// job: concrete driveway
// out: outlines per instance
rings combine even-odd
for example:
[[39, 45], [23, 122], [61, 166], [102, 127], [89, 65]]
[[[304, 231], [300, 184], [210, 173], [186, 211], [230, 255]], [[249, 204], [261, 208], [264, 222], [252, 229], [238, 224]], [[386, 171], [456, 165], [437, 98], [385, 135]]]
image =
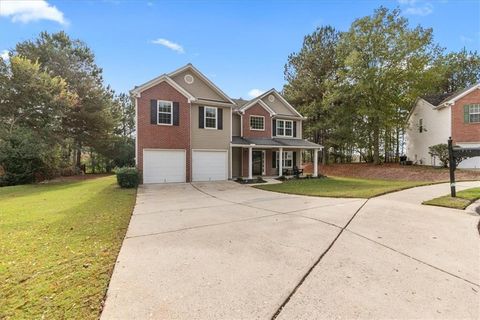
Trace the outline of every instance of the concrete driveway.
[[[139, 188], [136, 207], [111, 280], [102, 319], [273, 319], [364, 318], [480, 318], [480, 240], [477, 229], [478, 216], [455, 210], [419, 205], [424, 200], [449, 192], [446, 184], [411, 189], [371, 199], [341, 199], [295, 196], [263, 191], [231, 182], [151, 185]], [[457, 189], [480, 186], [480, 182], [461, 182]]]

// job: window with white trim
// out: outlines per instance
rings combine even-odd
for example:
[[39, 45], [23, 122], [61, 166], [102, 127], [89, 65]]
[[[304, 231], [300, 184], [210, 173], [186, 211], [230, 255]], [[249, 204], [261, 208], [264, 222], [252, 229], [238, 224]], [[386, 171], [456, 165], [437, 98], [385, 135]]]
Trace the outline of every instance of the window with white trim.
[[264, 116], [252, 116], [254, 115], [250, 116], [250, 128], [251, 130], [255, 130], [264, 131], [265, 129], [265, 120]]
[[476, 123], [480, 122], [480, 104], [473, 104], [469, 106], [469, 123]]
[[[282, 160], [282, 167], [285, 168], [292, 168], [293, 166], [293, 151], [283, 151]], [[276, 164], [275, 168], [278, 168], [279, 166], [279, 151], [276, 151]]]
[[169, 101], [165, 101], [159, 100], [157, 102], [157, 109], [158, 113], [157, 124], [168, 125], [172, 125], [173, 117], [173, 102]]
[[277, 127], [276, 128], [276, 136], [282, 136], [289, 137], [293, 137], [293, 121], [291, 120], [276, 120]]
[[216, 107], [205, 107], [205, 128], [212, 129], [217, 129], [217, 117], [218, 111]]

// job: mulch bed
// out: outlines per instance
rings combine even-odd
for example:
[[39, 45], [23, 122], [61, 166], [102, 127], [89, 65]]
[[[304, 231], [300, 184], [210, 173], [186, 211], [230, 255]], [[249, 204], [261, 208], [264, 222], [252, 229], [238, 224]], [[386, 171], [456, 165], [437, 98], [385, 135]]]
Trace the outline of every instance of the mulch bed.
[[[352, 164], [343, 164], [319, 165], [319, 173], [328, 176], [378, 179], [395, 180], [422, 181], [449, 181], [449, 168], [437, 168], [426, 166], [402, 166], [396, 163], [392, 163], [377, 165], [362, 163], [354, 163]], [[456, 180], [480, 180], [480, 170], [463, 170], [457, 169], [455, 173]], [[304, 165], [304, 173], [314, 172], [312, 163]]]

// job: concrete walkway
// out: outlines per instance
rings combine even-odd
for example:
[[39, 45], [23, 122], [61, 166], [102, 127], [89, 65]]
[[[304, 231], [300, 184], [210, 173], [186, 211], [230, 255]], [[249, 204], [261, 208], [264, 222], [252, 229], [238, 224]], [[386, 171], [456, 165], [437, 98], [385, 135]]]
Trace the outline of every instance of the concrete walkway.
[[[231, 182], [142, 186], [139, 190], [136, 207], [111, 280], [102, 319], [273, 319], [367, 318], [480, 318], [480, 240], [477, 229], [479, 216], [456, 210], [421, 205], [421, 201], [448, 193], [448, 184], [415, 188], [371, 199], [339, 199], [296, 196], [263, 191]], [[480, 186], [480, 182], [460, 182], [457, 190]]]

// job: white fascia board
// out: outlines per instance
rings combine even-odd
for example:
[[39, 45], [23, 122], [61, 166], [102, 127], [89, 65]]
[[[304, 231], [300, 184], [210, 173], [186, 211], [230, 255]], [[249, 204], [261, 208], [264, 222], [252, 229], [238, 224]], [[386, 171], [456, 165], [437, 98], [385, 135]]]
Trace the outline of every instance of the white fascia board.
[[166, 75], [162, 75], [152, 80], [147, 82], [140, 86], [130, 91], [133, 94], [137, 97], [140, 97], [141, 93], [142, 92], [160, 83], [165, 82], [166, 82], [173, 87], [188, 99], [189, 103], [190, 102], [196, 101], [196, 98], [183, 88], [170, 78], [170, 77]]
[[251, 107], [255, 105], [257, 103], [265, 109], [269, 113], [271, 117], [275, 116], [276, 114], [268, 105], [264, 103], [261, 99], [257, 98], [244, 106], [238, 110], [242, 113], [242, 114]]
[[291, 109], [291, 111], [298, 115], [298, 116], [303, 118], [303, 116], [291, 105], [290, 104], [282, 95], [275, 90], [274, 91], [274, 92], [282, 101], [287, 107]]
[[172, 77], [182, 72], [187, 69], [191, 69], [215, 91], [221, 96], [231, 103], [231, 104], [235, 105], [234, 101], [229, 98], [226, 94], [202, 73], [190, 63], [168, 74], [169, 77]]
[[480, 89], [480, 83], [477, 84], [473, 86], [469, 89], [456, 96], [455, 96], [451, 99], [443, 103], [442, 105], [438, 106], [439, 108], [444, 107], [453, 106], [457, 100], [458, 100], [474, 91], [474, 90], [479, 89]]
[[233, 147], [239, 147], [246, 148], [251, 147], [269, 149], [280, 149], [278, 148], [287, 149], [313, 149], [322, 150], [324, 147], [320, 145], [318, 146], [280, 146], [264, 145], [248, 144], [250, 145], [244, 144], [237, 144], [231, 143], [230, 146]]

